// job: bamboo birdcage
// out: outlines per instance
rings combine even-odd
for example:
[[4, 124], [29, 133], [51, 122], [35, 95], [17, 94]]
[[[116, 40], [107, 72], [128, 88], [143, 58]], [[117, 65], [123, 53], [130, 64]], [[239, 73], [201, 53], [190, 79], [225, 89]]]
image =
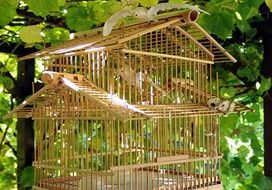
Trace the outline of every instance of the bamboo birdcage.
[[[49, 48], [21, 58], [26, 59], [38, 57], [44, 59], [46, 70], [42, 76], [44, 87], [38, 91], [8, 114], [6, 117], [20, 117], [27, 118], [31, 117], [34, 121], [35, 139], [35, 159], [33, 163], [35, 174], [35, 184], [32, 189], [65, 190], [122, 190], [203, 189], [222, 189], [220, 178], [220, 160], [222, 156], [218, 145], [220, 140], [220, 128], [218, 119], [223, 113], [208, 107], [207, 102], [209, 98], [218, 97], [218, 77], [212, 79], [212, 64], [223, 62], [235, 62], [234, 58], [227, 52], [206, 32], [195, 22], [198, 16], [198, 12], [190, 10], [186, 12], [160, 16], [156, 22], [144, 23], [138, 23], [115, 30], [109, 36], [103, 37], [100, 29], [76, 35], [76, 38], [61, 45]], [[235, 112], [248, 111], [244, 106], [236, 104]]]

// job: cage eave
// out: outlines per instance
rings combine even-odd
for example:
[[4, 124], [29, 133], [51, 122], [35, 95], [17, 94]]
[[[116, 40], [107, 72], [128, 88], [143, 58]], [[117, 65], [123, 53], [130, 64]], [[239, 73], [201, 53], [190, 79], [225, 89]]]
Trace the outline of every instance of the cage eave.
[[[76, 55], [82, 53], [91, 49], [97, 49], [101, 48], [108, 49], [112, 49], [124, 46], [128, 41], [142, 36], [148, 33], [152, 33], [164, 28], [174, 28], [180, 32], [184, 35], [194, 43], [204, 52], [210, 57], [210, 61], [214, 61], [215, 63], [228, 62], [236, 62], [236, 59], [230, 54], [211, 36], [199, 25], [195, 22], [186, 22], [182, 21], [183, 17], [175, 15], [171, 17], [159, 19], [157, 22], [143, 23], [136, 24], [121, 28], [113, 30], [109, 36], [103, 36], [100, 30], [94, 28], [94, 32], [91, 31], [89, 35], [83, 34], [77, 36], [77, 38], [73, 39], [62, 44], [57, 46], [53, 46], [37, 52], [28, 55], [18, 59], [21, 60], [36, 58], [51, 59], [57, 57], [64, 57], [70, 55]], [[155, 53], [151, 50], [146, 52]]]

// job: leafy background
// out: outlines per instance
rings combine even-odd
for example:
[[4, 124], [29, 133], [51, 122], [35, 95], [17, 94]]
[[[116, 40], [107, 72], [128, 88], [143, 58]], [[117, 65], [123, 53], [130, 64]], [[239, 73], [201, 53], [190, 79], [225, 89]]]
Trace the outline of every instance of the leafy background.
[[[233, 55], [237, 58], [238, 62], [234, 64], [217, 64], [215, 71], [220, 72], [220, 95], [245, 104], [256, 111], [244, 114], [230, 114], [226, 117], [221, 117], [221, 149], [224, 155], [222, 163], [222, 178], [225, 189], [250, 190], [267, 190], [272, 189], [272, 180], [263, 175], [264, 162], [263, 157], [263, 98], [271, 87], [271, 78], [267, 78], [262, 72], [263, 50], [263, 41], [257, 34], [254, 23], [264, 20], [259, 13], [259, 7], [263, 4], [264, 0], [189, 0], [185, 2], [196, 5], [210, 13], [210, 15], [201, 15], [198, 22], [210, 33]], [[5, 114], [16, 104], [14, 91], [18, 74], [15, 49], [21, 46], [27, 48], [40, 49], [47, 46], [57, 44], [67, 40], [72, 32], [78, 32], [102, 26], [106, 19], [115, 12], [126, 6], [134, 7], [139, 6], [149, 7], [163, 1], [155, 0], [94, 0], [90, 1], [72, 0], [0, 0], [0, 51], [4, 52], [0, 54], [0, 117]], [[27, 167], [23, 170], [17, 180], [16, 170], [17, 166], [17, 141], [16, 120], [0, 120], [0, 189], [30, 188], [33, 181], [33, 167]], [[4, 45], [14, 45], [14, 49], [8, 53], [3, 50]], [[272, 11], [272, 0], [266, 0], [266, 4]], [[184, 2], [181, 0], [168, 0], [172, 2]], [[38, 66], [36, 76], [38, 77]]]

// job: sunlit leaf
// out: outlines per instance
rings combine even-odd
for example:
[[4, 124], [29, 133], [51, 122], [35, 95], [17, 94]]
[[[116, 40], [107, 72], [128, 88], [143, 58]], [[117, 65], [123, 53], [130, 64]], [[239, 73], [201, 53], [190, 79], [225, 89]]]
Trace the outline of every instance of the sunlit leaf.
[[58, 6], [64, 6], [66, 4], [66, 0], [58, 0]]
[[41, 29], [35, 25], [31, 25], [33, 26], [27, 26], [22, 28], [20, 31], [19, 35], [22, 41], [26, 43], [31, 43], [42, 42]]
[[24, 0], [27, 4], [28, 5], [30, 10], [33, 11], [34, 14], [39, 15], [43, 17], [47, 16], [48, 15], [52, 12], [54, 11], [58, 11], [59, 10], [59, 6], [58, 1], [60, 0]]
[[271, 13], [272, 9], [272, 0], [265, 0], [267, 6], [269, 7]]
[[263, 121], [261, 120], [263, 119], [261, 113], [263, 113], [263, 111], [262, 104], [258, 103], [254, 103], [251, 107], [254, 111], [253, 112], [249, 112], [245, 113], [245, 121], [252, 123], [257, 122]]
[[139, 2], [142, 6], [146, 7], [150, 7], [155, 5], [158, 4], [158, 0], [139, 0]]
[[269, 90], [271, 87], [271, 78], [263, 78], [261, 81], [260, 86], [257, 90], [257, 93], [261, 95], [265, 92]]
[[0, 26], [4, 27], [6, 25], [11, 21], [12, 21], [12, 20], [16, 14], [16, 9], [18, 5], [18, 0], [1, 0], [0, 3], [0, 14], [1, 12], [0, 21]]
[[5, 88], [9, 90], [13, 88], [14, 87], [14, 83], [13, 82], [9, 77], [0, 75], [0, 85], [1, 83], [4, 87]]
[[43, 30], [44, 36], [44, 41], [48, 43], [57, 44], [65, 41], [69, 39], [69, 35], [70, 35], [69, 31], [65, 29], [57, 27], [56, 27], [52, 29], [47, 29]]
[[227, 98], [233, 98], [234, 97], [236, 93], [236, 89], [233, 87], [222, 87], [224, 88], [220, 88], [220, 95]]
[[169, 0], [170, 3], [183, 3], [183, 0]]
[[111, 0], [109, 1], [103, 1], [95, 2], [91, 1], [88, 3], [89, 7], [88, 12], [91, 17], [93, 20], [94, 24], [99, 25], [103, 23], [111, 16], [116, 12], [122, 9], [122, 7], [121, 3], [116, 1], [117, 0]]

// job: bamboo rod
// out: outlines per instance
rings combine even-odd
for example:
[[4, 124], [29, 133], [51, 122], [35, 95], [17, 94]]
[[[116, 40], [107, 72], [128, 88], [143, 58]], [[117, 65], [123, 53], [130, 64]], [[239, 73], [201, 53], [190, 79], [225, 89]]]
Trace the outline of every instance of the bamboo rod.
[[171, 164], [178, 164], [191, 162], [200, 161], [205, 161], [215, 159], [219, 159], [223, 157], [221, 156], [215, 156], [217, 157], [212, 157], [194, 158], [180, 160], [176, 160], [161, 162], [154, 162], [146, 163], [136, 164], [117, 166], [113, 166], [109, 169], [112, 171], [118, 171], [132, 169], [139, 169], [149, 167], [164, 165]]
[[169, 58], [183, 60], [193, 62], [197, 62], [207, 64], [214, 64], [214, 62], [212, 61], [203, 60], [199, 59], [192, 58], [179, 56], [173, 55], [164, 54], [149, 52], [139, 51], [126, 49], [122, 49], [122, 50], [124, 53], [128, 53], [141, 55], [156, 56], [158, 57]]
[[[189, 155], [181, 155], [173, 156], [169, 155], [171, 156], [158, 157], [154, 160], [157, 162], [166, 162], [171, 161], [169, 162], [173, 161], [176, 161], [185, 159], [187, 160], [189, 159]], [[171, 151], [171, 148], [170, 149]]]

